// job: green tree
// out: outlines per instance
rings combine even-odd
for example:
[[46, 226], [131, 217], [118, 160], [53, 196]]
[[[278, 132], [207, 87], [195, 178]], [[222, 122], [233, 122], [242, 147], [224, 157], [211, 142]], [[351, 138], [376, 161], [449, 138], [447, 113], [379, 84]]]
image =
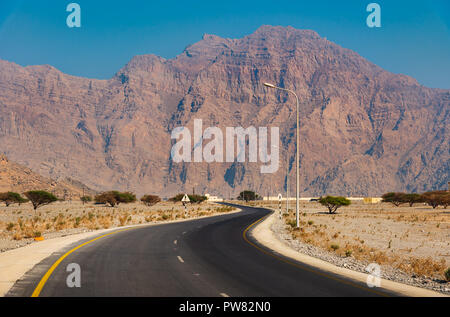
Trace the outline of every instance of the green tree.
[[34, 210], [42, 206], [47, 205], [56, 201], [58, 201], [57, 197], [51, 193], [44, 191], [29, 191], [24, 194], [31, 202], [32, 202]]
[[421, 196], [424, 202], [433, 207], [433, 209], [437, 208], [440, 204], [441, 205], [446, 209], [449, 204], [450, 206], [450, 192], [448, 191], [432, 191], [424, 193]]
[[136, 202], [136, 195], [130, 192], [108, 191], [109, 192], [104, 192], [96, 196], [95, 197], [95, 202], [97, 203], [101, 203], [108, 204], [112, 207], [113, 207], [120, 204], [121, 203], [127, 203]]
[[391, 203], [397, 207], [406, 202], [407, 202], [405, 196], [407, 195], [404, 193], [394, 192], [390, 192], [383, 195], [382, 196], [382, 202], [386, 202]]
[[331, 196], [327, 196], [319, 199], [319, 203], [327, 207], [329, 211], [330, 214], [335, 213], [336, 213], [337, 209], [343, 206], [349, 206], [351, 203], [351, 201], [344, 197], [338, 196], [339, 197]]
[[8, 192], [4, 193], [0, 193], [0, 201], [4, 202], [6, 205], [7, 206], [8, 206], [15, 203], [23, 204], [22, 203], [28, 202], [28, 200], [24, 198], [19, 194], [14, 192]]
[[141, 199], [141, 200], [144, 204], [148, 206], [152, 206], [160, 202], [161, 200], [159, 196], [153, 195], [144, 195]]
[[239, 196], [237, 198], [238, 200], [247, 201], [245, 202], [252, 201], [260, 199], [260, 196], [256, 193], [253, 191], [247, 190], [243, 190], [245, 191], [240, 192]]
[[414, 204], [417, 203], [423, 202], [423, 199], [421, 195], [416, 193], [407, 193], [409, 194], [405, 194], [403, 198], [404, 202], [409, 204], [410, 207], [413, 207]]
[[117, 199], [118, 194], [115, 194], [119, 192], [112, 191], [108, 191], [110, 192], [104, 192], [99, 194], [95, 196], [95, 202], [101, 204], [108, 204], [112, 207], [113, 207], [119, 203]]
[[119, 192], [117, 199], [119, 203], [129, 203], [136, 202], [137, 199], [135, 194], [131, 192]]
[[84, 203], [82, 204], [89, 202], [93, 201], [92, 200], [92, 197], [90, 196], [83, 196], [79, 198], [81, 199], [80, 200]]

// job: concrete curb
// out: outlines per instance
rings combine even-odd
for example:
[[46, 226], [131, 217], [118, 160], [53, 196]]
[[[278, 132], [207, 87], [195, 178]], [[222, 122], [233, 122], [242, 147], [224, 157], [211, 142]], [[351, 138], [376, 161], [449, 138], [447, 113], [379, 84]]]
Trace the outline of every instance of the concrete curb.
[[[251, 232], [252, 236], [261, 244], [274, 251], [284, 256], [294, 260], [317, 268], [321, 270], [330, 272], [345, 278], [349, 278], [357, 282], [361, 282], [366, 283], [368, 275], [363, 273], [336, 266], [330, 263], [301, 253], [293, 249], [276, 237], [271, 228], [277, 214], [278, 213], [274, 212], [261, 222], [256, 225]], [[400, 294], [404, 296], [417, 297], [449, 297], [444, 294], [430, 290], [420, 288], [384, 279], [381, 279], [381, 289], [383, 289]]]
[[243, 210], [235, 207], [238, 210], [230, 212], [218, 214], [210, 216], [205, 216], [189, 219], [184, 219], [164, 222], [134, 225], [105, 229], [60, 237], [33, 243], [19, 248], [0, 253], [0, 297], [5, 296], [15, 283], [19, 279], [36, 265], [54, 253], [70, 245], [80, 241], [106, 233], [127, 228], [133, 228], [155, 226], [166, 224], [190, 221], [201, 219], [226, 215], [237, 213]]

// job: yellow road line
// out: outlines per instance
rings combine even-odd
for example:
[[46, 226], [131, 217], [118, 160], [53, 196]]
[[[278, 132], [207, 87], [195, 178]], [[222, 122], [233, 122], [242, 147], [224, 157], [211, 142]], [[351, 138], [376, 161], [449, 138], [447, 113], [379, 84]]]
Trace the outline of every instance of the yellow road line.
[[283, 262], [306, 271], [317, 274], [321, 276], [329, 278], [336, 281], [368, 291], [384, 297], [389, 297], [389, 295], [360, 285], [334, 276], [332, 275], [315, 270], [303, 265], [300, 265], [294, 262], [288, 260], [282, 257], [276, 255], [261, 248], [255, 244], [250, 241], [247, 237], [247, 232], [253, 227], [266, 218], [268, 216], [264, 216], [247, 227], [243, 232], [243, 237], [245, 241], [260, 251], [266, 254]]
[[80, 248], [95, 241], [110, 235], [121, 232], [129, 230], [135, 228], [128, 228], [126, 229], [120, 230], [108, 233], [88, 241], [72, 249], [59, 258], [50, 268], [45, 274], [42, 278], [33, 292], [31, 296], [32, 297], [38, 297], [49, 278], [53, 272], [64, 259], [69, 255]]

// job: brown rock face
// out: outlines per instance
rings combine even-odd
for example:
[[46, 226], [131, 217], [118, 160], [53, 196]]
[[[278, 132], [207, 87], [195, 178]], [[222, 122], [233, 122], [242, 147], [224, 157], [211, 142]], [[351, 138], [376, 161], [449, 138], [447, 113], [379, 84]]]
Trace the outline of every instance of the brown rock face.
[[30, 169], [24, 166], [11, 161], [4, 155], [0, 154], [0, 192], [6, 192], [11, 191], [21, 193], [33, 190], [44, 190], [55, 194], [57, 197], [67, 199], [79, 199], [83, 194], [88, 195], [92, 195], [96, 192], [77, 181], [67, 178], [65, 179], [55, 180], [44, 177], [34, 172]]
[[[301, 195], [339, 194], [346, 195], [376, 195], [389, 191], [421, 191], [446, 187], [450, 171], [449, 136], [450, 91], [423, 87], [410, 77], [389, 73], [352, 52], [328, 41], [314, 32], [281, 27], [262, 26], [255, 33], [240, 39], [225, 39], [209, 34], [171, 61], [151, 55], [136, 56], [110, 80], [95, 80], [68, 76], [49, 66], [22, 67], [0, 60], [0, 151], [17, 161], [48, 177], [71, 177], [99, 190], [109, 189], [132, 190], [138, 193], [157, 193], [166, 196], [183, 191], [209, 192], [225, 196], [235, 195], [242, 189], [251, 188], [263, 195], [277, 194], [286, 187], [286, 161], [289, 161], [291, 189], [295, 179], [295, 101], [290, 95], [265, 88], [262, 82], [270, 82], [294, 90], [300, 98], [301, 138]], [[225, 127], [280, 127], [280, 168], [275, 174], [260, 174], [260, 163], [232, 163], [176, 163], [169, 159], [173, 141], [169, 135], [176, 126], [187, 126], [192, 132], [194, 119], [202, 119], [204, 128], [217, 125], [225, 133]]]

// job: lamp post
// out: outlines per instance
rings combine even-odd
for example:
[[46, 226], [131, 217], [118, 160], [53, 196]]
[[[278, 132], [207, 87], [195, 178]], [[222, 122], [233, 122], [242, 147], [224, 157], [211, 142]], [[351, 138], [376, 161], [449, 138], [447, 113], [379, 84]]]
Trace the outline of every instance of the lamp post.
[[288, 92], [292, 94], [296, 97], [296, 227], [299, 228], [299, 100], [297, 95], [294, 91], [284, 88], [278, 87], [272, 84], [268, 83], [264, 83], [264, 86], [271, 88], [280, 90]]

